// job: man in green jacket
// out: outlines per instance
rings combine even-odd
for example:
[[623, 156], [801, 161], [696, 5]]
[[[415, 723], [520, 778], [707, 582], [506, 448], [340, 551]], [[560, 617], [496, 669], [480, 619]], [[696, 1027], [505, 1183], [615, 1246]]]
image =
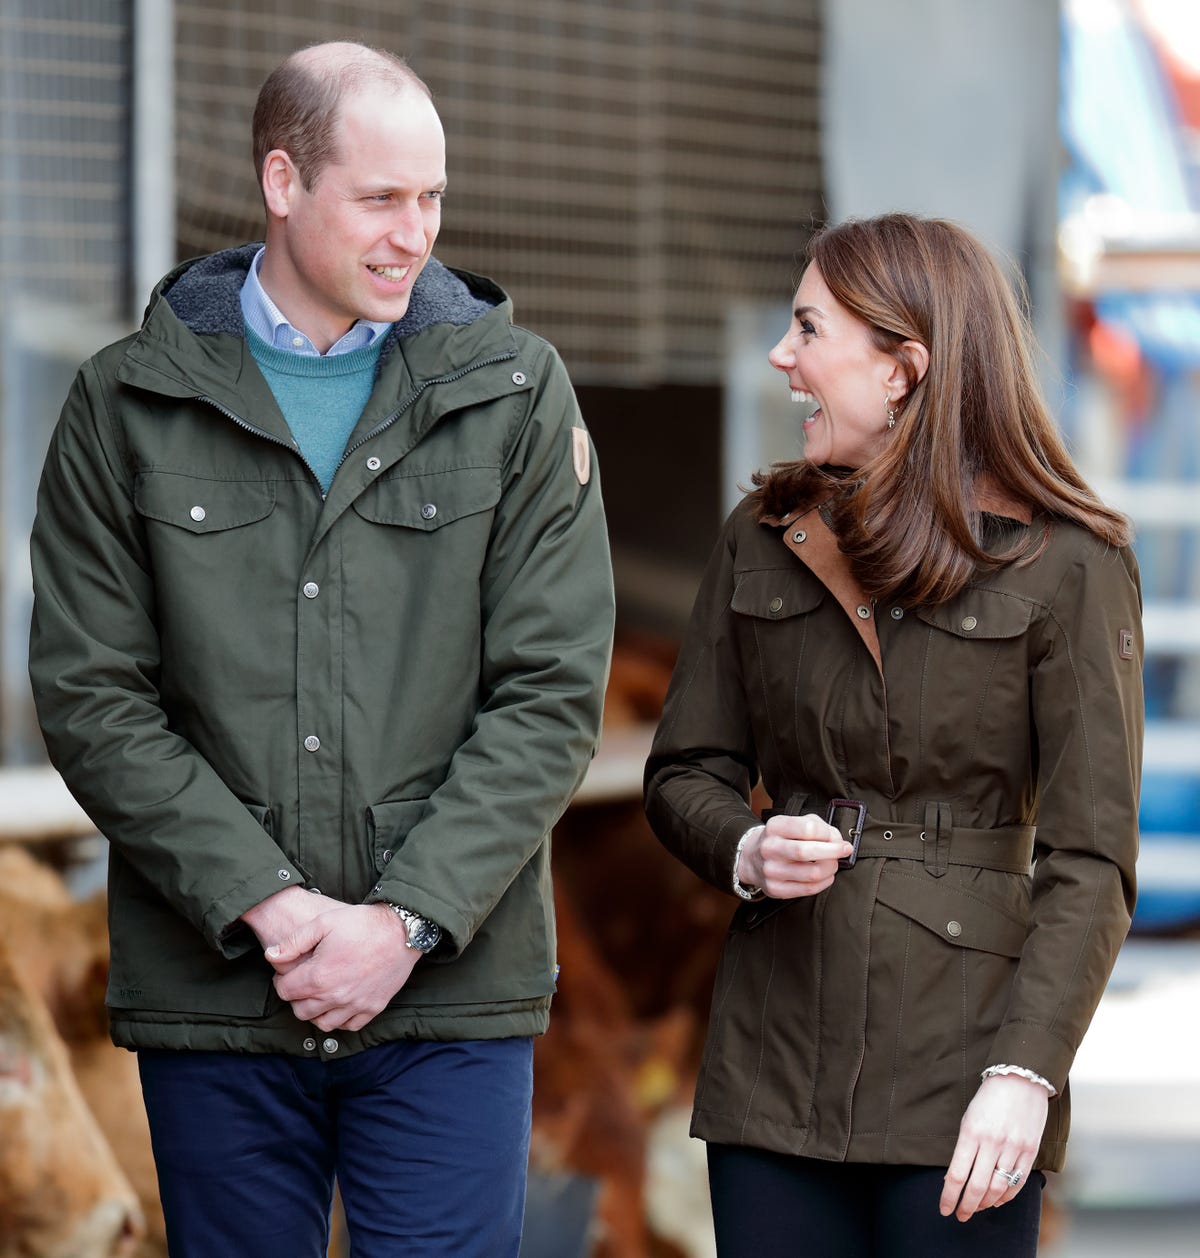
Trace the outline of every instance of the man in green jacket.
[[49, 448], [32, 542], [35, 588], [30, 674], [51, 759], [111, 845], [109, 1006], [114, 1042], [138, 1051], [173, 1255], [324, 1255], [333, 1180], [339, 1181], [355, 1248], [372, 1255], [504, 1255], [518, 1252], [530, 1118], [531, 1037], [545, 1030], [556, 971], [547, 838], [595, 751], [614, 614], [607, 544], [592, 447], [553, 347], [512, 324], [510, 302], [489, 280], [443, 267], [432, 257], [446, 181], [443, 132], [426, 87], [400, 59], [352, 44], [327, 44], [293, 55], [266, 80], [255, 111], [254, 148], [267, 215], [266, 241], [180, 265], [154, 292], [142, 329], [82, 366]]

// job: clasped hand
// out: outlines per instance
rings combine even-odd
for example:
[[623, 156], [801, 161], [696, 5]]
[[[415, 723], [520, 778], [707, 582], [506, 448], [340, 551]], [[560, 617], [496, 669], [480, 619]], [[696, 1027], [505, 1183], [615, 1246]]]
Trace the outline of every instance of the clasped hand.
[[275, 970], [274, 986], [280, 997], [289, 1003], [297, 1017], [327, 1031], [339, 1029], [358, 1031], [380, 1012], [407, 981], [421, 954], [408, 946], [404, 924], [388, 907], [378, 904], [350, 905], [326, 896], [291, 887], [272, 896], [242, 916], [264, 946], [266, 958]]
[[786, 899], [815, 895], [831, 886], [838, 869], [838, 860], [849, 856], [853, 849], [839, 831], [815, 814], [795, 815], [778, 814], [750, 832], [742, 848], [737, 871], [738, 880], [744, 885], [759, 887], [768, 897]]

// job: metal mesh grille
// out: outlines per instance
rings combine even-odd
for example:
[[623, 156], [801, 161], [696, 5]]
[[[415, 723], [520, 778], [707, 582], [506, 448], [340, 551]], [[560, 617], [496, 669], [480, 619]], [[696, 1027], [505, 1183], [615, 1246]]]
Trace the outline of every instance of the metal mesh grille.
[[261, 233], [261, 210], [249, 159], [249, 121], [258, 85], [284, 55], [309, 42], [344, 37], [401, 51], [432, 87], [448, 133], [451, 186], [438, 253], [444, 262], [493, 275], [513, 294], [519, 320], [555, 341], [578, 380], [610, 383], [715, 382], [719, 379], [725, 308], [734, 298], [786, 298], [789, 262], [820, 205], [817, 103], [820, 0], [465, 0], [433, 6], [402, 0], [309, 4], [294, 0], [180, 0], [177, 10], [179, 241], [183, 254], [205, 252]]
[[116, 314], [125, 302], [127, 254], [128, 0], [5, 0], [0, 7], [0, 281], [8, 305], [27, 292], [44, 301], [60, 301]]

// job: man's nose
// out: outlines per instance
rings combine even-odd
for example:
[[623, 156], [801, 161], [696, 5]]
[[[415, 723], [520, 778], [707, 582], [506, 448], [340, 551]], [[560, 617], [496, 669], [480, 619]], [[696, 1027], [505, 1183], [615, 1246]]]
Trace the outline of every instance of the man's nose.
[[417, 259], [424, 254], [426, 241], [424, 218], [418, 205], [408, 205], [399, 209], [389, 231], [389, 240], [393, 246]]

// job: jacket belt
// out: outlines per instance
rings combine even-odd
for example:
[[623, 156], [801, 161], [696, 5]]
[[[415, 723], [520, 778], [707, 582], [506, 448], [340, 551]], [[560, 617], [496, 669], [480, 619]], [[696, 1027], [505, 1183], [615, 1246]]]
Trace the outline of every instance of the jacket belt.
[[[926, 824], [878, 821], [867, 816], [865, 806], [856, 800], [836, 800], [832, 804], [852, 806], [847, 812], [838, 807], [831, 818], [853, 844], [859, 823], [854, 814], [861, 807], [863, 818], [853, 861], [870, 858], [919, 860], [924, 863], [928, 872], [935, 876], [944, 874], [948, 865], [958, 865], [1024, 875], [1031, 874], [1036, 826], [1014, 825], [985, 829], [970, 828], [953, 824], [950, 805], [932, 803], [926, 806]], [[784, 809], [764, 812], [763, 820], [781, 810], [794, 815], [806, 812], [823, 812], [830, 802], [805, 793], [793, 793]]]
[[[1027, 825], [1013, 825], [991, 829], [978, 829], [954, 826], [950, 829], [946, 862], [950, 864], [1028, 875], [1031, 871], [1036, 827]], [[867, 819], [859, 842], [858, 859], [879, 858], [927, 860], [930, 837], [920, 824], [883, 822]]]

